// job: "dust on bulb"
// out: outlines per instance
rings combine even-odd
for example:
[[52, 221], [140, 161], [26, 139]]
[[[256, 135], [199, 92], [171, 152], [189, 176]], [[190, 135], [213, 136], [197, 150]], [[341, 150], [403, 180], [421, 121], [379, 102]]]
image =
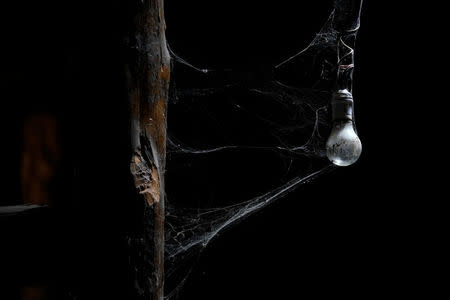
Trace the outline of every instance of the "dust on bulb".
[[353, 120], [343, 120], [335, 121], [330, 135], [326, 143], [326, 153], [329, 160], [334, 164], [338, 166], [349, 166], [357, 161], [361, 153], [362, 149], [362, 145], [360, 140], [354, 129]]

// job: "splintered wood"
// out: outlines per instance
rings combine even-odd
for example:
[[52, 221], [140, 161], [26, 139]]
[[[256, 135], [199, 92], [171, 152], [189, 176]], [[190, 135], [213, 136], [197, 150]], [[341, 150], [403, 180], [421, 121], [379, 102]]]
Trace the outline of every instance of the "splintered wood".
[[160, 181], [156, 166], [152, 163], [149, 167], [147, 163], [143, 158], [140, 150], [136, 150], [136, 152], [132, 159], [130, 167], [134, 180], [135, 186], [140, 194], [143, 195], [148, 205], [152, 206], [154, 203], [158, 203], [160, 200]]

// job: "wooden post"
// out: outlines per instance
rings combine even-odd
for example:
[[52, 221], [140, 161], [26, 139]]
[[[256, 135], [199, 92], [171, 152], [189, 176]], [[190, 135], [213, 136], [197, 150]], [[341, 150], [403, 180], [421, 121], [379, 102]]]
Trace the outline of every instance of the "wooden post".
[[152, 252], [152, 270], [153, 275], [147, 293], [155, 300], [162, 300], [164, 295], [164, 217], [165, 213], [164, 200], [164, 178], [166, 147], [166, 120], [168, 93], [170, 74], [170, 57], [166, 43], [165, 35], [164, 0], [143, 0], [134, 18], [134, 32], [130, 38], [131, 56], [127, 69], [131, 117], [131, 132], [132, 156], [130, 164], [130, 168], [138, 194], [139, 201], [145, 201], [146, 216], [152, 219], [146, 226], [152, 227], [144, 231]]

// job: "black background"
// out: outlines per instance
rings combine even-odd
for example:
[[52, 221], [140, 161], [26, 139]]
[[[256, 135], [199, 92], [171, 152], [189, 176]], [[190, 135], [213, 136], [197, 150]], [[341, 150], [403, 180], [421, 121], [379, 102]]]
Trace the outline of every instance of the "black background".
[[[407, 33], [408, 26], [402, 19], [406, 9], [365, 1], [362, 12], [361, 27], [356, 47], [356, 64], [354, 90], [358, 128], [363, 145], [363, 154], [355, 166], [336, 170], [298, 189], [287, 197], [223, 234], [205, 251], [179, 299], [278, 299], [336, 297], [362, 298], [422, 290], [415, 278], [422, 263], [415, 259], [418, 247], [411, 237], [422, 234], [423, 215], [415, 216], [411, 207], [416, 205], [407, 194], [417, 188], [413, 185], [402, 185], [409, 170], [411, 139], [406, 132], [406, 104], [416, 100], [406, 93], [405, 78], [411, 75], [406, 55], [415, 48]], [[108, 162], [127, 153], [124, 104], [118, 104], [124, 92], [121, 74], [121, 36], [126, 28], [124, 4], [118, 1], [63, 3], [40, 3], [26, 1], [1, 5], [1, 124], [4, 165], [2, 169], [2, 205], [19, 203], [20, 197], [19, 163], [21, 122], [28, 113], [39, 111], [55, 111], [63, 117], [68, 144], [80, 147], [68, 149], [68, 153], [81, 153], [82, 165], [93, 172], [83, 177], [86, 182], [81, 203], [70, 203], [76, 213], [52, 217], [50, 225], [31, 222], [38, 233], [42, 226], [58, 227], [58, 232], [46, 243], [30, 239], [30, 231], [24, 230], [18, 222], [2, 222], [2, 264], [1, 299], [14, 299], [14, 287], [48, 278], [81, 284], [83, 299], [127, 298], [132, 288], [127, 269], [122, 234], [133, 227], [132, 209], [113, 196], [129, 191], [113, 191], [107, 187], [119, 187], [124, 178], [118, 175], [128, 168], [125, 163], [111, 170]], [[220, 56], [220, 63], [257, 65], [261, 60], [272, 61], [290, 54], [290, 49], [302, 49], [330, 11], [330, 5], [301, 1], [296, 6], [289, 1], [264, 4], [253, 1], [170, 1], [166, 3], [167, 35], [173, 50], [188, 60], [200, 65], [214, 66]], [[62, 181], [59, 194], [63, 196], [72, 183]], [[22, 248], [31, 243], [37, 252], [30, 256]], [[46, 265], [44, 274], [32, 271], [41, 268]], [[239, 36], [228, 34], [244, 29]], [[98, 113], [103, 115], [101, 123], [97, 119]], [[43, 263], [33, 263], [38, 256]], [[59, 249], [70, 249], [68, 254]]]

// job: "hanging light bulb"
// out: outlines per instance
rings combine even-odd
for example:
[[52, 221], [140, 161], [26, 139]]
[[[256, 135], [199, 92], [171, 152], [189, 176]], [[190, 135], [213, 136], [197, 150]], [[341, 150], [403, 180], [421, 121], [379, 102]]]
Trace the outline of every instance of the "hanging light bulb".
[[334, 164], [338, 166], [347, 166], [356, 162], [361, 154], [362, 148], [361, 142], [355, 130], [353, 119], [353, 98], [351, 93], [346, 89], [336, 91], [333, 95], [331, 103], [332, 115], [332, 131], [326, 143], [326, 153], [329, 160]]

